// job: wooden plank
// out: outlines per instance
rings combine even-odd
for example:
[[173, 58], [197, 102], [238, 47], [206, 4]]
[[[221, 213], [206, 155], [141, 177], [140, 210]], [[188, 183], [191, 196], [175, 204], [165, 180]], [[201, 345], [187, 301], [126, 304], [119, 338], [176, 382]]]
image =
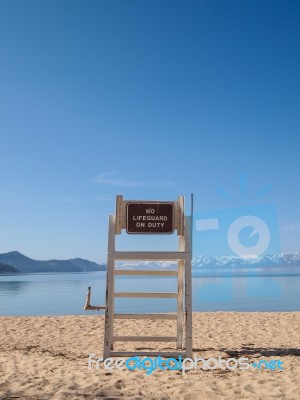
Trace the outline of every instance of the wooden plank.
[[162, 270], [115, 270], [114, 273], [116, 275], [144, 275], [165, 276], [177, 276], [177, 270], [172, 271]]
[[117, 319], [146, 319], [155, 320], [160, 319], [171, 320], [175, 320], [177, 319], [177, 315], [176, 314], [158, 313], [151, 313], [149, 314], [114, 314], [114, 318]]
[[145, 261], [154, 260], [164, 261], [181, 260], [189, 259], [191, 253], [171, 251], [162, 252], [134, 251], [114, 251], [109, 254], [109, 257], [118, 260], [141, 260]]
[[[114, 304], [114, 271], [115, 261], [108, 256], [107, 262], [106, 285], [106, 300], [105, 321], [104, 344], [104, 352], [103, 350], [104, 359], [110, 357], [110, 352], [113, 348], [113, 326]], [[115, 216], [110, 214], [109, 219], [108, 246], [108, 254], [115, 249]]]
[[114, 297], [123, 297], [142, 298], [177, 298], [178, 294], [177, 292], [116, 292], [115, 294], [114, 292]]
[[116, 198], [116, 210], [115, 229], [115, 234], [121, 234], [122, 229], [124, 225], [125, 217], [125, 216], [123, 213], [123, 209], [122, 205], [123, 201], [123, 195], [117, 195]]
[[104, 306], [90, 306], [92, 305], [88, 306], [89, 307], [84, 310], [92, 310], [97, 311], [104, 310], [107, 308]]
[[[178, 264], [178, 288], [177, 309], [177, 349], [182, 349], [183, 347], [183, 279], [184, 265], [184, 261], [180, 260]], [[180, 239], [184, 239], [181, 236]]]
[[114, 336], [113, 339], [114, 342], [130, 342], [134, 341], [143, 342], [147, 341], [148, 342], [176, 342], [177, 338], [176, 337], [158, 336]]
[[[177, 312], [177, 349], [183, 349], [183, 334], [184, 312], [184, 303], [183, 299], [184, 293], [183, 287], [184, 283], [184, 261], [179, 259], [178, 264], [178, 289]], [[186, 247], [185, 236], [181, 235], [178, 238], [178, 251], [186, 251]], [[182, 222], [182, 231], [184, 235], [184, 219]], [[179, 200], [179, 204], [181, 204], [181, 207], [184, 207], [184, 201], [180, 202]]]
[[[191, 256], [189, 260], [185, 260], [185, 304], [186, 324], [185, 329], [186, 333], [185, 338], [186, 357], [192, 358], [193, 354], [192, 335], [192, 300], [191, 267]], [[185, 217], [186, 222], [185, 227], [185, 232], [186, 250], [191, 252], [191, 241], [190, 243], [191, 235], [191, 217]]]
[[90, 306], [91, 290], [90, 286], [89, 288], [88, 286], [88, 291], [86, 299], [86, 302], [84, 306], [84, 310], [88, 310]]
[[184, 234], [184, 197], [182, 196], [178, 196], [177, 207], [177, 235], [179, 236], [183, 236]]
[[84, 308], [85, 311], [90, 310], [94, 310], [98, 311], [101, 310], [105, 310], [105, 306], [93, 306], [90, 304], [91, 298], [91, 287], [88, 287], [88, 291], [86, 301]]
[[117, 351], [111, 351], [111, 356], [114, 357], [124, 357], [145, 356], [150, 356], [157, 357], [159, 356], [167, 358], [177, 358], [180, 356], [185, 357], [186, 352], [177, 352], [151, 351], [152, 350], [146, 351], [138, 351], [138, 350], [133, 352], [131, 351], [127, 352]]

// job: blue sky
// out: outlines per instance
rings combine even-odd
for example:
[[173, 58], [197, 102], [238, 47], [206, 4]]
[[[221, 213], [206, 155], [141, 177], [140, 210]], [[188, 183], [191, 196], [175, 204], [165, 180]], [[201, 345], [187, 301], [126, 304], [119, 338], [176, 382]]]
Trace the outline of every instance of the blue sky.
[[[142, 1], [138, 0], [82, 1], [14, 1], [0, 2], [0, 133], [1, 137], [0, 178], [0, 252], [16, 250], [37, 259], [82, 257], [97, 261], [105, 261], [107, 240], [107, 215], [114, 212], [115, 194], [123, 194], [126, 199], [175, 200], [179, 194], [195, 196], [195, 211], [207, 211], [263, 204], [276, 206], [281, 252], [300, 252], [300, 187], [299, 183], [300, 159], [300, 100], [300, 5], [298, 1]], [[149, 247], [162, 246], [164, 239], [149, 236], [145, 239]], [[271, 189], [258, 199], [255, 195], [265, 187]]]

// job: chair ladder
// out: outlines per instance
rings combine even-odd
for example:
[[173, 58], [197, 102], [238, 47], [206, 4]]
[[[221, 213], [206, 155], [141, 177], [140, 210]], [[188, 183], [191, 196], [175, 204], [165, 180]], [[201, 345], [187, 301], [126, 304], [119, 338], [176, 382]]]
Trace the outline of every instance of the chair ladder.
[[[141, 355], [154, 356], [177, 357], [182, 356], [192, 358], [192, 319], [191, 266], [191, 236], [190, 232], [191, 224], [191, 217], [184, 216], [184, 234], [178, 237], [178, 251], [162, 251], [158, 252], [138, 251], [115, 251], [115, 245], [116, 219], [115, 215], [109, 215], [107, 271], [106, 288], [105, 322], [104, 343], [104, 359], [114, 356], [119, 357]], [[177, 332], [176, 336], [117, 336], [114, 333], [114, 319], [149, 319], [154, 320], [161, 319], [177, 321]], [[115, 276], [177, 276], [177, 292], [115, 292]], [[119, 297], [128, 298], [177, 298], [177, 313], [125, 314], [114, 313], [114, 299]], [[125, 342], [141, 341], [158, 342], [176, 342], [176, 351], [172, 352], [160, 351], [136, 351], [132, 352], [118, 351], [114, 351], [114, 342]], [[166, 261], [177, 261], [178, 266], [176, 270], [135, 270], [115, 269], [116, 262], [121, 260]], [[185, 329], [185, 346], [183, 343], [183, 332]]]

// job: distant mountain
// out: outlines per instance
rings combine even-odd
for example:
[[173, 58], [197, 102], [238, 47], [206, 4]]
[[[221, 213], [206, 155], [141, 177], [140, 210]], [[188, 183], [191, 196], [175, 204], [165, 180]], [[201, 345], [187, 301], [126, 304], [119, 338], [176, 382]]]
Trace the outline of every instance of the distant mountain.
[[86, 260], [79, 258], [64, 260], [56, 260], [40, 261], [31, 259], [16, 251], [0, 254], [0, 263], [2, 263], [15, 268], [20, 272], [25, 273], [55, 272], [81, 272], [98, 271], [102, 271], [106, 270], [106, 266], [102, 265]]
[[20, 271], [14, 267], [13, 266], [0, 263], [0, 275], [3, 274], [8, 274], [19, 273]]
[[208, 257], [200, 256], [194, 257], [192, 261], [193, 269], [210, 268], [274, 268], [295, 267], [300, 267], [300, 253], [290, 254], [283, 253], [278, 255], [267, 255], [255, 257], [233, 257], [228, 256], [222, 257]]
[[[293, 254], [268, 255], [256, 257], [251, 257], [247, 258], [230, 256], [218, 257], [213, 257], [197, 256], [192, 259], [192, 266], [193, 270], [221, 268], [283, 268], [292, 267], [296, 268], [300, 267], [300, 253]], [[128, 269], [164, 269], [168, 270], [176, 268], [176, 263], [170, 262], [133, 261], [129, 262], [117, 263], [117, 268]]]
[[[64, 260], [56, 260], [40, 261], [31, 259], [16, 251], [7, 253], [0, 254], [0, 272], [5, 269], [1, 265], [6, 265], [6, 271], [8, 267], [17, 269], [2, 273], [13, 273], [18, 272], [29, 273], [52, 272], [78, 272], [101, 271], [105, 271], [107, 266], [79, 258]], [[217, 257], [213, 257], [197, 256], [192, 259], [192, 270], [211, 269], [259, 268], [300, 268], [300, 253], [291, 254], [269, 255], [264, 256], [244, 258], [231, 256]], [[177, 263], [165, 261], [160, 262], [156, 261], [131, 261], [129, 262], [118, 262], [116, 268], [119, 269], [158, 269], [171, 270], [177, 268]]]

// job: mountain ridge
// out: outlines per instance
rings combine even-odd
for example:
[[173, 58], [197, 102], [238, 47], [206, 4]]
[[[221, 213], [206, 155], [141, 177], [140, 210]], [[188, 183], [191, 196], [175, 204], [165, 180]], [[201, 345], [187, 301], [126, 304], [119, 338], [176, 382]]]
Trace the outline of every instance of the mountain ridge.
[[[218, 257], [196, 256], [192, 260], [192, 270], [210, 269], [261, 268], [300, 268], [300, 252], [296, 253], [284, 253], [276, 255], [267, 255], [256, 257], [244, 257], [228, 256]], [[63, 260], [52, 259], [50, 260], [34, 260], [16, 251], [6, 253], [0, 254], [0, 263], [15, 268], [15, 272], [12, 268], [11, 272], [15, 273], [19, 272], [24, 273], [57, 272], [77, 272], [106, 271], [106, 265], [79, 258]], [[129, 262], [118, 262], [116, 268], [120, 269], [163, 269], [167, 270], [176, 268], [176, 263], [169, 261], [131, 261]]]
[[272, 268], [281, 267], [300, 267], [300, 252], [296, 253], [283, 253], [275, 255], [263, 255], [255, 257], [241, 257], [233, 256], [213, 257], [197, 256], [193, 258], [192, 263], [194, 269], [201, 268], [244, 268], [251, 267], [255, 268], [274, 267]]
[[[284, 267], [296, 268], [300, 267], [300, 253], [284, 253], [277, 255], [267, 255], [255, 257], [220, 256], [218, 257], [196, 256], [192, 258], [192, 270], [208, 269], [227, 268], [233, 269], [236, 268], [286, 268]], [[118, 263], [117, 268], [131, 269], [140, 268], [151, 268], [174, 269], [176, 265], [173, 261], [156, 262], [144, 261], [146, 262], [134, 261], [128, 262]]]
[[0, 254], [0, 263], [16, 268], [19, 272], [26, 273], [54, 272], [78, 272], [101, 271], [106, 271], [106, 266], [102, 264], [98, 264], [94, 262], [87, 260], [79, 258], [63, 260], [52, 259], [50, 260], [35, 260], [28, 257], [17, 251], [11, 251], [13, 252], [4, 253]]

